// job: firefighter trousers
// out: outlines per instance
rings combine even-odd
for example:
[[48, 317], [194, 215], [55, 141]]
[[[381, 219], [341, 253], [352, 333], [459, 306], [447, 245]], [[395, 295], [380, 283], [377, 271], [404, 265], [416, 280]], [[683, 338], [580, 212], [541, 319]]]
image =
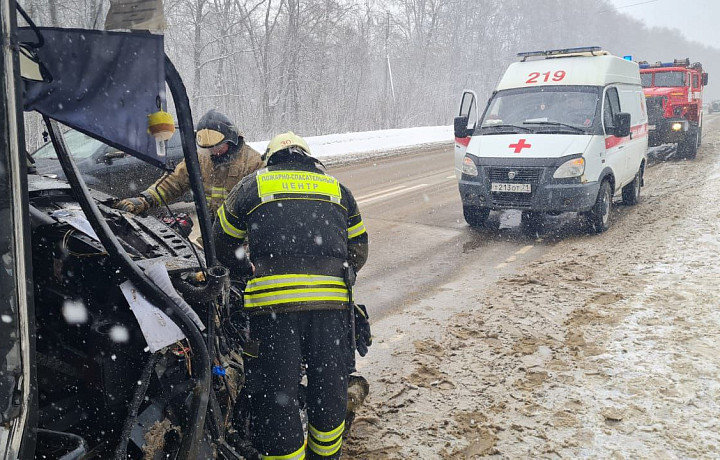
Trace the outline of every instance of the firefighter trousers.
[[[248, 358], [246, 364], [248, 390], [251, 400], [251, 426], [254, 447], [267, 459], [336, 459], [340, 457], [346, 412], [348, 375], [347, 358], [350, 345], [348, 330], [348, 312], [344, 310], [326, 310], [254, 315], [250, 319], [251, 340], [257, 344], [257, 356]], [[299, 391], [302, 365], [306, 365], [308, 432], [306, 441], [300, 412]]]

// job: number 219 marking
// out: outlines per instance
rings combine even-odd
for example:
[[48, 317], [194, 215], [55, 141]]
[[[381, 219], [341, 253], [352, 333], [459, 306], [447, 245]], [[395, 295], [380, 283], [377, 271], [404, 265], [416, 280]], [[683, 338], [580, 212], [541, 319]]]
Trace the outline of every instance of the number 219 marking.
[[[544, 73], [534, 72], [530, 73], [529, 76], [530, 78], [525, 83], [530, 84], [538, 83], [538, 80], [541, 76], [545, 78], [542, 79], [543, 82], [548, 82], [551, 77], [551, 72], [549, 71]], [[559, 70], [552, 73], [552, 81], [560, 81], [564, 79], [566, 75], [566, 72], [562, 70]]]

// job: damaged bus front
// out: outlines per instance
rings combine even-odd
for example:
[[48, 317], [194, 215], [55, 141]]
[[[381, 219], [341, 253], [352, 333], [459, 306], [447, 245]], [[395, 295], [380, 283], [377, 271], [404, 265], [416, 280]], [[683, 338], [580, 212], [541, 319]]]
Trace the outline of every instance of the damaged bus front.
[[[233, 294], [226, 269], [216, 264], [210, 233], [210, 219], [205, 199], [195, 200], [198, 221], [204, 241], [203, 253], [198, 253], [183, 236], [156, 218], [129, 215], [111, 207], [116, 198], [87, 188], [67, 148], [60, 123], [157, 166], [164, 166], [163, 143], [148, 131], [148, 116], [165, 110], [166, 83], [172, 94], [178, 116], [177, 121], [194, 196], [203, 197], [189, 104], [182, 81], [163, 50], [162, 36], [145, 33], [128, 33], [37, 27], [13, 0], [0, 1], [3, 45], [0, 144], [0, 328], [0, 385], [2, 458], [229, 458], [257, 458], [244, 433], [232, 429], [233, 413], [242, 400], [242, 319], [231, 318], [229, 307]], [[68, 182], [35, 173], [24, 145], [23, 110], [39, 112], [44, 121]], [[18, 17], [26, 25], [17, 28]]]

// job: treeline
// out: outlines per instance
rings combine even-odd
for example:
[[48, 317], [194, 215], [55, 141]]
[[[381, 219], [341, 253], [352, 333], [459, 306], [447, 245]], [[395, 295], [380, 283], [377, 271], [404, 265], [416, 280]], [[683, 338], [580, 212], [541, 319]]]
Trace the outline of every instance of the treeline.
[[[291, 129], [305, 136], [396, 127], [450, 124], [464, 88], [474, 89], [482, 99], [488, 96], [504, 69], [519, 51], [591, 45], [599, 45], [615, 54], [653, 61], [685, 57], [704, 63], [714, 84], [713, 68], [720, 62], [720, 51], [689, 42], [677, 31], [650, 29], [619, 12], [605, 0], [217, 0], [164, 0], [167, 23], [165, 49], [180, 71], [188, 89], [195, 117], [214, 107], [234, 118], [250, 140], [266, 139], [278, 131]], [[107, 4], [100, 0], [24, 0], [26, 8], [39, 24], [102, 28]]]

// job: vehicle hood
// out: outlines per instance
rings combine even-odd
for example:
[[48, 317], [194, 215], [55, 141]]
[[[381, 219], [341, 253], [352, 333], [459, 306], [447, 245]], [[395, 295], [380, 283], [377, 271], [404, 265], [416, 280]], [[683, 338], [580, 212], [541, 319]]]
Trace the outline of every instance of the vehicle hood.
[[524, 134], [506, 134], [473, 136], [466, 152], [477, 157], [494, 158], [559, 158], [567, 155], [584, 153], [593, 137], [592, 135], [545, 134]]

